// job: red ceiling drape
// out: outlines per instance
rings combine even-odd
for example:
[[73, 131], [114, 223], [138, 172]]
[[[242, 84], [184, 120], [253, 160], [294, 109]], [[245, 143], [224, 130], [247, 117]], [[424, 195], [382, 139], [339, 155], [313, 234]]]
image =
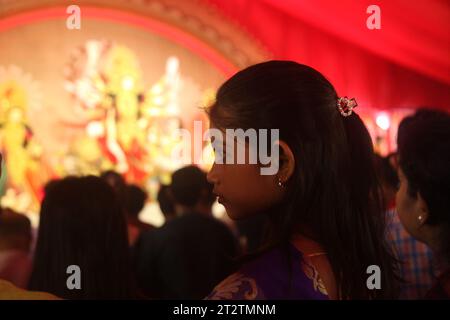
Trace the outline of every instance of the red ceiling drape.
[[[380, 109], [426, 106], [450, 109], [450, 1], [446, 0], [380, 0], [376, 1], [356, 0], [216, 0], [204, 0], [256, 38], [272, 55], [276, 59], [289, 59], [313, 66], [326, 75], [334, 84], [340, 95], [347, 95], [356, 97], [360, 105]], [[381, 10], [381, 30], [369, 30], [366, 25], [366, 21], [370, 14], [365, 12], [370, 4], [377, 4]]]

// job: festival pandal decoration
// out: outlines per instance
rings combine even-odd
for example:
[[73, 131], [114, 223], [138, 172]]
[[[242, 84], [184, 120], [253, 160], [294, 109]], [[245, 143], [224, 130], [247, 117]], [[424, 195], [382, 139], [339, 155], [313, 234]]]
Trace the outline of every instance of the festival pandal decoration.
[[[177, 57], [169, 57], [166, 61], [165, 72], [155, 84], [146, 87], [142, 79], [141, 70], [137, 56], [128, 47], [108, 41], [91, 40], [74, 50], [64, 71], [64, 89], [71, 95], [73, 103], [70, 107], [76, 108], [79, 114], [83, 115], [81, 125], [82, 131], [63, 148], [60, 154], [52, 154], [52, 166], [45, 165], [42, 147], [33, 137], [33, 132], [27, 122], [27, 107], [40, 101], [41, 94], [35, 83], [17, 67], [8, 69], [0, 68], [0, 135], [1, 151], [4, 156], [8, 178], [6, 194], [2, 197], [2, 205], [20, 212], [38, 212], [43, 186], [49, 179], [73, 175], [99, 174], [106, 170], [114, 170], [124, 175], [127, 181], [141, 185], [151, 192], [156, 192], [159, 183], [170, 183], [170, 173], [184, 165], [182, 154], [174, 154], [174, 150], [184, 150], [180, 145], [182, 141], [177, 129], [181, 127], [179, 103], [180, 88], [183, 82], [180, 72], [180, 63]], [[207, 89], [200, 98], [204, 104], [211, 99], [213, 89]], [[33, 110], [39, 109], [34, 105]]]
[[88, 112], [89, 116], [85, 124], [86, 135], [75, 141], [60, 171], [62, 175], [70, 173], [75, 174], [97, 173], [107, 169], [112, 169], [124, 175], [128, 181], [143, 185], [149, 182], [168, 182], [171, 172], [183, 165], [173, 153], [182, 141], [177, 131], [181, 126], [179, 103], [180, 88], [183, 80], [180, 74], [180, 61], [174, 56], [167, 58], [165, 72], [156, 83], [146, 89], [144, 85], [138, 60], [135, 54], [127, 47], [107, 41], [91, 40], [75, 51], [65, 73], [66, 79], [65, 87], [72, 95], [78, 107]]
[[3, 157], [4, 172], [7, 176], [7, 181], [1, 203], [3, 207], [8, 207], [20, 212], [37, 210], [39, 201], [41, 197], [41, 186], [48, 177], [48, 171], [42, 158], [42, 146], [35, 138], [32, 129], [29, 124], [28, 116], [30, 109], [37, 111], [41, 108], [41, 93], [38, 83], [28, 74], [22, 71], [19, 67], [12, 65], [7, 67], [0, 66], [0, 147]]

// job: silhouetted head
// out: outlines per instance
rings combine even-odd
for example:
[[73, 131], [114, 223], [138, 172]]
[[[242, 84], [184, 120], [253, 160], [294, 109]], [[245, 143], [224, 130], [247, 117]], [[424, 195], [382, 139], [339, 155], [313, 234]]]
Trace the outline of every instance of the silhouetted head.
[[125, 189], [126, 205], [126, 212], [130, 217], [137, 218], [140, 213], [144, 207], [148, 196], [147, 194], [143, 189], [136, 185], [127, 185]]
[[187, 166], [174, 172], [172, 176], [172, 182], [170, 188], [175, 204], [184, 207], [184, 210], [188, 210], [195, 211], [199, 209], [204, 212], [212, 210], [210, 209], [214, 201], [214, 197], [212, 193], [212, 185], [207, 181], [205, 172], [195, 166]]
[[[111, 170], [109, 170], [104, 172], [99, 176], [103, 179], [112, 187], [117, 194], [120, 202], [125, 202], [126, 194], [125, 196], [126, 188], [126, 182], [123, 176], [116, 172]], [[124, 205], [123, 203], [121, 204]]]
[[419, 110], [415, 115], [405, 118], [399, 127], [398, 138], [399, 168], [400, 187], [397, 193], [397, 209], [400, 220], [410, 234], [419, 240], [428, 244], [435, 252], [443, 257], [446, 263], [450, 263], [450, 115], [444, 111], [424, 110]]
[[375, 167], [382, 187], [384, 204], [387, 207], [394, 201], [397, 188], [399, 182], [396, 170], [391, 163], [391, 158], [395, 155], [389, 155], [385, 157], [375, 154]]
[[175, 207], [173, 198], [171, 194], [170, 193], [170, 188], [168, 185], [164, 185], [162, 184], [158, 192], [157, 196], [157, 200], [159, 204], [160, 209], [164, 216], [166, 221], [171, 219], [176, 216], [175, 215]]
[[[88, 176], [86, 177], [69, 177], [53, 182], [47, 186], [41, 209], [39, 230], [33, 269], [30, 284], [32, 290], [48, 292], [67, 299], [121, 299], [132, 298], [134, 294], [133, 282], [129, 261], [127, 233], [125, 218], [115, 192], [107, 183], [98, 177]], [[69, 290], [66, 284], [69, 274], [65, 273], [70, 265], [77, 265], [81, 270], [81, 290]]]
[[32, 239], [31, 228], [31, 223], [28, 217], [22, 214], [17, 213], [10, 209], [2, 209], [0, 213], [0, 251], [9, 250], [19, 250], [29, 252]]

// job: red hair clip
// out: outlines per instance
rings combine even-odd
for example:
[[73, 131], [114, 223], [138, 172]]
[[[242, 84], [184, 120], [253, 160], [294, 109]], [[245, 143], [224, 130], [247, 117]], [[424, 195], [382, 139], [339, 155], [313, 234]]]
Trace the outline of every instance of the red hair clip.
[[353, 107], [354, 108], [358, 105], [355, 99], [354, 98], [350, 99], [349, 100], [347, 96], [343, 97], [340, 97], [337, 102], [337, 106], [342, 116], [347, 117], [351, 115], [353, 111]]

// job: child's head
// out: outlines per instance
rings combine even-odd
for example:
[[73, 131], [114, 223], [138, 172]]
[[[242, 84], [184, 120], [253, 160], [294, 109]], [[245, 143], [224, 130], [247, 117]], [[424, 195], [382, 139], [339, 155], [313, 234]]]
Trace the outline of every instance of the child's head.
[[[250, 67], [238, 73], [222, 85], [218, 92], [215, 104], [210, 108], [209, 113], [212, 127], [222, 130], [229, 129], [279, 129], [279, 171], [274, 175], [262, 175], [260, 169], [261, 164], [214, 164], [209, 177], [231, 217], [238, 219], [265, 210], [289, 199], [297, 199], [304, 204], [303, 211], [314, 208], [321, 198], [331, 196], [326, 193], [340, 186], [345, 197], [346, 188], [351, 187], [352, 172], [365, 165], [357, 162], [355, 158], [371, 159], [371, 142], [367, 131], [358, 116], [354, 114], [349, 117], [343, 117], [337, 109], [337, 95], [332, 85], [317, 71], [307, 66], [287, 61], [271, 61]], [[350, 140], [359, 140], [360, 149], [354, 151]], [[247, 152], [252, 148], [247, 143]], [[366, 196], [369, 186], [365, 186]], [[230, 150], [224, 149], [224, 153]]]
[[[209, 181], [214, 183], [215, 191], [231, 217], [237, 219], [263, 212], [269, 212], [272, 219], [272, 243], [288, 241], [293, 233], [309, 231], [327, 250], [335, 272], [342, 275], [343, 295], [364, 296], [366, 291], [365, 283], [356, 283], [349, 270], [359, 273], [362, 280], [365, 276], [366, 268], [377, 260], [380, 266], [391, 262], [382, 247], [383, 225], [381, 214], [381, 199], [373, 161], [373, 150], [370, 135], [356, 112], [345, 117], [337, 107], [338, 97], [334, 88], [326, 78], [313, 68], [290, 61], [270, 61], [252, 66], [239, 72], [223, 84], [218, 91], [215, 102], [208, 111], [212, 127], [223, 131], [227, 129], [279, 129], [279, 168], [275, 175], [261, 175], [260, 164], [214, 164], [208, 175]], [[246, 143], [247, 154], [256, 146]], [[227, 141], [224, 153], [230, 152]]]

